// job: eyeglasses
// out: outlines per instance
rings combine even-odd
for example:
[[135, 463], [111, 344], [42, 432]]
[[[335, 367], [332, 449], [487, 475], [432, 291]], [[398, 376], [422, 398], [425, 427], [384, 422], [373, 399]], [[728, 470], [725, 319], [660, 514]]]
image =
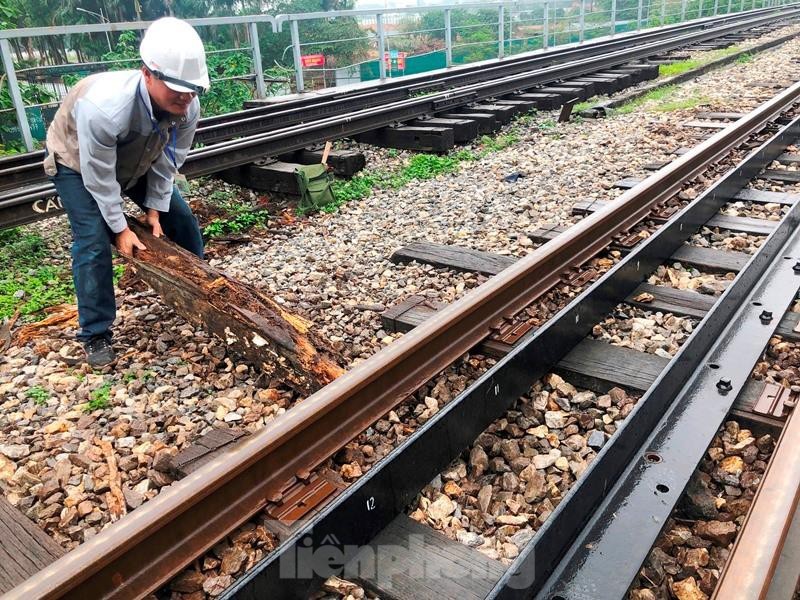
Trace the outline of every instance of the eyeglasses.
[[178, 85], [189, 89], [198, 96], [200, 96], [206, 91], [204, 87], [173, 77], [169, 76], [158, 70], [152, 69], [145, 64], [145, 68], [155, 77], [160, 80]]

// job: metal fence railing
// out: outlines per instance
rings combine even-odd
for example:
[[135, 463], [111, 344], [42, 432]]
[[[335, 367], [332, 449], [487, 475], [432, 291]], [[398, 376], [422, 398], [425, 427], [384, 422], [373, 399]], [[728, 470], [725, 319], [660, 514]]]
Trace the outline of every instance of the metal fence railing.
[[[235, 78], [252, 82], [254, 97], [265, 98], [266, 90], [258, 26], [267, 27], [269, 35], [286, 35], [284, 28], [288, 28], [290, 44], [284, 48], [284, 58], [291, 49], [295, 89], [299, 93], [305, 92], [307, 77], [314, 84], [324, 86], [391, 77], [483, 60], [495, 59], [563, 44], [579, 44], [590, 39], [728, 13], [789, 4], [791, 0], [519, 0], [484, 3], [471, 2], [408, 8], [332, 11], [271, 16], [261, 15], [192, 19], [186, 21], [201, 29], [212, 26], [232, 26], [247, 29], [247, 45], [235, 50], [247, 52], [252, 56], [252, 73]], [[146, 29], [150, 22], [103, 23], [97, 24], [0, 30], [0, 52], [13, 107], [2, 112], [14, 111], [23, 143], [28, 150], [35, 148], [27, 109], [41, 107], [40, 102], [23, 102], [18, 75], [28, 76], [31, 69], [15, 68], [9, 41], [44, 36], [69, 36], [99, 33], [115, 35], [122, 31]], [[314, 24], [334, 22], [341, 19], [348, 20], [350, 35], [337, 39], [321, 39], [308, 33]], [[340, 52], [336, 48], [360, 43], [360, 58]], [[109, 67], [111, 62], [84, 64], [85, 69]], [[55, 82], [54, 94], [62, 95], [67, 88]], [[67, 67], [57, 65], [38, 69]]]

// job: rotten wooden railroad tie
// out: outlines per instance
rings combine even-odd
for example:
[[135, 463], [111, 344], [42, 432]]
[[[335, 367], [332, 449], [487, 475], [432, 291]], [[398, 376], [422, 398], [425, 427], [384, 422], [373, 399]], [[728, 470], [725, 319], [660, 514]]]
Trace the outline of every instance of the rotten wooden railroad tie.
[[134, 273], [154, 289], [167, 304], [189, 321], [201, 326], [224, 341], [230, 351], [243, 357], [271, 375], [283, 378], [286, 384], [304, 394], [310, 394], [334, 380], [344, 372], [328, 342], [312, 330], [310, 322], [282, 308], [273, 300], [253, 287], [230, 278], [165, 238], [155, 238], [139, 222], [131, 222], [131, 226], [147, 248], [128, 259]]

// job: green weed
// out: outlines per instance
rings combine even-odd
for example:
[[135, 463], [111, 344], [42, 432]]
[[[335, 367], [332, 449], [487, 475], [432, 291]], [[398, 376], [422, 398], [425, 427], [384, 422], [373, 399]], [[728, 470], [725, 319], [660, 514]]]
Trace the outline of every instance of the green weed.
[[332, 190], [335, 200], [320, 209], [325, 213], [334, 213], [347, 202], [368, 197], [374, 189], [399, 189], [413, 180], [428, 180], [440, 175], [456, 171], [461, 162], [476, 160], [491, 152], [499, 151], [519, 141], [519, 133], [512, 129], [506, 133], [494, 137], [484, 136], [480, 140], [481, 150], [476, 153], [466, 149], [461, 149], [444, 155], [424, 154], [414, 154], [403, 168], [392, 172], [374, 172], [358, 174], [349, 180], [335, 180], [332, 185]]
[[657, 102], [661, 102], [665, 101], [677, 90], [677, 86], [673, 85], [669, 85], [654, 90], [621, 106], [617, 108], [614, 112], [618, 114], [627, 114], [633, 112], [647, 102], [653, 101]]
[[[740, 51], [739, 46], [732, 46], [728, 48], [717, 50], [706, 53], [701, 57], [684, 60], [669, 64], [664, 64], [659, 66], [659, 77], [672, 77], [693, 70], [720, 59]], [[741, 60], [746, 56], [753, 58], [749, 55], [744, 55], [738, 58], [736, 62], [749, 62], [749, 60]]]
[[104, 382], [101, 386], [97, 388], [90, 393], [90, 400], [83, 407], [83, 412], [90, 413], [96, 410], [102, 410], [108, 408], [110, 404], [110, 396], [111, 382]]
[[668, 64], [663, 64], [659, 66], [659, 77], [672, 77], [695, 69], [703, 65], [706, 61], [699, 59], [689, 59]]
[[203, 228], [203, 234], [206, 239], [211, 239], [225, 235], [242, 233], [254, 227], [266, 226], [268, 219], [268, 211], [261, 209], [255, 209], [251, 206], [240, 202], [236, 193], [232, 190], [220, 189], [212, 192], [207, 199], [208, 203], [221, 208], [227, 213], [226, 217], [213, 220]]
[[486, 136], [482, 136], [480, 141], [483, 149], [482, 155], [502, 150], [518, 142], [519, 140], [519, 134], [515, 129], [511, 129], [507, 133], [498, 135], [494, 137]]
[[534, 108], [529, 110], [526, 114], [521, 115], [515, 120], [518, 124], [526, 126], [532, 124], [535, 120], [538, 113], [537, 109]]
[[433, 178], [441, 174], [453, 172], [458, 168], [459, 161], [455, 156], [447, 155], [416, 154], [412, 157], [408, 166], [404, 169], [403, 173], [409, 180], [414, 179], [425, 180]]
[[27, 398], [32, 399], [37, 406], [45, 406], [47, 401], [51, 397], [48, 391], [42, 387], [37, 385], [32, 387], [27, 390], [25, 394]]
[[588, 110], [592, 108], [601, 102], [596, 96], [585, 101], [577, 103], [573, 108], [572, 113], [576, 115], [583, 111]]
[[212, 192], [208, 197], [208, 202], [219, 206], [228, 207], [226, 206], [236, 201], [236, 194], [232, 191], [224, 189], [220, 189]]
[[741, 64], [745, 64], [750, 63], [754, 60], [754, 56], [752, 54], [746, 53], [736, 58], [736, 63]]
[[0, 253], [3, 257], [3, 264], [0, 268], [0, 319], [12, 316], [17, 310], [29, 320], [44, 308], [57, 304], [73, 301], [74, 293], [72, 281], [69, 270], [63, 267], [43, 264], [48, 254], [45, 241], [37, 234], [24, 232], [20, 227], [0, 231]]
[[708, 103], [708, 98], [703, 96], [694, 96], [683, 99], [670, 101], [666, 100], [655, 106], [653, 110], [660, 112], [670, 112], [672, 111], [690, 109]]
[[247, 205], [235, 204], [228, 207], [231, 214], [230, 218], [215, 219], [203, 228], [203, 235], [208, 239], [210, 239], [224, 235], [242, 233], [254, 227], [261, 227], [267, 224], [269, 215], [267, 211], [262, 209], [253, 209]]

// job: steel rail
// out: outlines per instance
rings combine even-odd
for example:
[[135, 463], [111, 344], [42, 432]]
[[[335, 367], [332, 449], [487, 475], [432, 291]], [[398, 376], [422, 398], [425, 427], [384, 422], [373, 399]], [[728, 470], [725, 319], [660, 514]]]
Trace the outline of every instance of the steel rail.
[[735, 543], [731, 555], [722, 572], [713, 596], [713, 600], [762, 599], [768, 593], [780, 555], [800, 499], [800, 462], [797, 458], [797, 450], [800, 446], [800, 419], [794, 411], [787, 421], [779, 439], [774, 453]]
[[[640, 400], [612, 440], [603, 449], [578, 482], [551, 517], [494, 590], [490, 598], [529, 598], [524, 590], [508, 588], [512, 577], [536, 577], [536, 598], [617, 599], [624, 596], [695, 469], [778, 323], [776, 319], [759, 319], [760, 307], [782, 315], [795, 295], [800, 278], [792, 268], [800, 256], [800, 237], [796, 231], [800, 218], [800, 206], [795, 204], [707, 315], [691, 337]], [[702, 195], [706, 203], [719, 208], [799, 138], [800, 118], [796, 116], [760, 147], [750, 152], [746, 160], [723, 176], [712, 190]], [[555, 539], [568, 540], [566, 554], [554, 565], [542, 552]], [[800, 82], [780, 95], [794, 94], [793, 105], [800, 95]], [[696, 221], [687, 222], [693, 232]], [[542, 572], [548, 582], [539, 581]], [[684, 212], [677, 217], [684, 223]]]
[[[288, 128], [231, 142], [209, 146], [198, 150], [185, 165], [185, 174], [195, 176], [213, 172], [220, 160], [231, 166], [242, 165], [264, 155], [303, 148], [310, 140], [328, 139], [361, 133], [374, 128], [376, 122], [390, 123], [396, 120], [406, 120], [441, 111], [452, 106], [512, 93], [559, 79], [583, 75], [597, 69], [628, 62], [684, 44], [703, 40], [736, 29], [736, 24], [717, 30], [712, 35], [705, 31], [687, 34], [665, 41], [657, 41], [634, 48], [615, 51], [611, 53], [543, 68], [536, 71], [499, 78], [487, 83], [474, 84], [419, 98], [413, 98], [382, 107], [363, 110], [352, 113], [343, 119], [338, 118], [322, 119], [316, 122]], [[795, 10], [792, 15], [800, 14], [800, 10]]]
[[[546, 66], [556, 60], [561, 62], [591, 55], [588, 53], [607, 51], [612, 48], [618, 49], [649, 40], [662, 39], [682, 31], [686, 32], [697, 29], [706, 29], [729, 21], [737, 22], [775, 11], [770, 8], [705, 18], [695, 21], [670, 25], [662, 28], [620, 34], [613, 38], [599, 38], [586, 43], [575, 43], [507, 57], [500, 62], [494, 60], [465, 65], [457, 65], [446, 70], [412, 75], [390, 80], [364, 88], [355, 87], [347, 90], [327, 89], [282, 103], [277, 106], [296, 106], [314, 104], [327, 97], [340, 101], [366, 93], [391, 91], [398, 88], [405, 93], [409, 88], [415, 91], [424, 91], [432, 86], [455, 87], [498, 76], [494, 71], [505, 74], [504, 68], [513, 67], [535, 68]], [[246, 117], [269, 111], [276, 105], [270, 103], [230, 114]], [[214, 117], [209, 117], [206, 122], [210, 126], [226, 121], [224, 114]], [[791, 8], [791, 3], [782, 8]], [[470, 77], [480, 77], [476, 81]]]
[[183, 480], [11, 591], [9, 598], [124, 598], [141, 596], [157, 588], [218, 539], [264, 507], [266, 500], [276, 494], [297, 474], [316, 467], [424, 383], [486, 337], [499, 319], [516, 313], [557, 282], [561, 273], [577, 262], [586, 261], [610, 243], [614, 235], [635, 225], [658, 203], [675, 194], [682, 185], [779, 114], [800, 95], [799, 83], [672, 163], [609, 206], [578, 223], [565, 234], [528, 255], [412, 331], [284, 414], [268, 429], [260, 431]]
[[[341, 565], [354, 558], [358, 547], [368, 543], [400, 513], [404, 512], [419, 490], [471, 445], [484, 429], [497, 419], [591, 332], [593, 324], [601, 320], [696, 232], [800, 134], [797, 118], [758, 148], [655, 233], [527, 339], [522, 341], [503, 359], [422, 426], [389, 455], [302, 526], [288, 540], [258, 564], [221, 597], [225, 600], [246, 600], [267, 597], [302, 598], [314, 589], [314, 579], [341, 574]], [[492, 597], [528, 598], [543, 585], [584, 523], [629, 461], [639, 442], [660, 418], [666, 398], [662, 395], [638, 401], [637, 407], [585, 473], [494, 588]], [[671, 379], [679, 384], [689, 378], [694, 368], [690, 360], [676, 359]], [[323, 557], [344, 556], [330, 565]], [[782, 236], [793, 227], [780, 224]], [[612, 555], [623, 557], [624, 547]]]
[[[698, 30], [704, 30], [731, 22], [738, 23], [744, 29], [753, 26], [745, 24], [756, 15], [748, 14], [746, 19], [742, 15], [711, 18], [704, 22], [696, 22], [673, 25], [663, 29], [634, 33], [610, 39], [603, 39], [587, 44], [575, 44], [547, 49], [540, 52], [507, 58], [500, 62], [484, 63], [479, 66], [467, 65], [448, 70], [444, 73], [421, 74], [378, 85], [364, 92], [360, 91], [320, 94], [314, 99], [301, 99], [290, 102], [294, 109], [299, 104], [313, 104], [314, 113], [321, 116], [339, 114], [408, 98], [410, 94], [446, 90], [489, 80], [626, 48]], [[216, 123], [207, 122], [199, 139], [206, 143], [214, 143], [237, 134], [253, 134], [266, 131], [271, 123], [275, 104], [262, 107], [254, 107], [240, 112], [241, 118], [234, 121], [227, 120]], [[297, 117], [299, 122], [308, 118]]]
[[[437, 73], [411, 77], [365, 89], [311, 96], [201, 119], [194, 139], [194, 144], [211, 144], [229, 140], [238, 136], [252, 135], [321, 117], [339, 115], [408, 98], [409, 94], [446, 89], [487, 81], [495, 78], [596, 55], [615, 49], [629, 48], [646, 42], [669, 38], [681, 33], [699, 30], [731, 22], [743, 29], [754, 27], [752, 20], [760, 15], [783, 15], [786, 7], [778, 9], [763, 9], [753, 13], [705, 19], [699, 21], [592, 43], [555, 48], [532, 56], [528, 54], [507, 59], [498, 64], [459, 67], [442, 75]], [[43, 150], [0, 159], [0, 191], [46, 180], [40, 164], [44, 157]], [[764, 24], [760, 19], [757, 25]]]

